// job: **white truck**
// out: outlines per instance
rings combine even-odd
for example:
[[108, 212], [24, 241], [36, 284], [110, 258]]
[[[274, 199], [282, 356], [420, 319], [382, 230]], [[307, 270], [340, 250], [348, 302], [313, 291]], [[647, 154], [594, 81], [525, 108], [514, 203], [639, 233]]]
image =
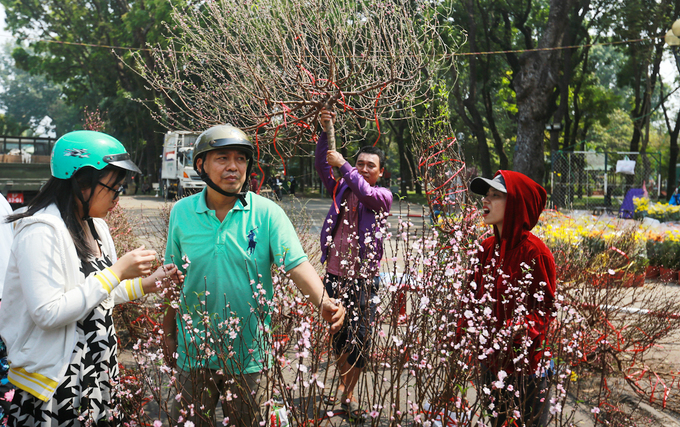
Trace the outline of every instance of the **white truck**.
[[161, 192], [166, 200], [176, 198], [180, 198], [188, 194], [200, 191], [207, 185], [200, 178], [193, 168], [193, 151], [197, 137], [201, 134], [189, 131], [168, 131], [164, 139], [160, 185]]

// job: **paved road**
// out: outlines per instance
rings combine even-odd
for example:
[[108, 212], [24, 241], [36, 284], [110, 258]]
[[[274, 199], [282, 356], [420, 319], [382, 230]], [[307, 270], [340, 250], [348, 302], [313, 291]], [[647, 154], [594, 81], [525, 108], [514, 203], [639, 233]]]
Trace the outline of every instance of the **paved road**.
[[[313, 232], [320, 233], [320, 227], [331, 205], [332, 201], [328, 198], [294, 198], [286, 195], [281, 203], [284, 207], [288, 206], [297, 208], [302, 205], [312, 221]], [[133, 217], [149, 216], [153, 217], [157, 217], [161, 208], [165, 205], [172, 202], [166, 202], [162, 197], [158, 197], [143, 195], [124, 195], [120, 197], [120, 205], [130, 212]], [[403, 202], [395, 201], [392, 210], [391, 215], [388, 221], [392, 230], [396, 230], [398, 223], [398, 218], [409, 218], [416, 228], [420, 228], [429, 221], [428, 212], [426, 208], [420, 205]]]
[[[167, 202], [161, 197], [142, 195], [121, 195], [119, 204], [129, 213], [131, 218], [141, 224], [137, 233], [144, 240], [148, 240], [153, 246], [157, 248], [159, 234], [164, 226], [161, 219], [162, 210], [171, 208], [172, 202]], [[303, 211], [307, 215], [310, 226], [309, 232], [316, 237], [320, 235], [321, 227], [332, 202], [329, 198], [295, 198], [286, 195], [281, 203], [291, 216]], [[409, 220], [412, 224], [409, 232], [418, 235], [423, 228], [429, 225], [429, 213], [424, 206], [405, 202], [395, 201], [388, 222], [390, 226], [390, 231], [395, 235], [399, 225], [399, 220]], [[386, 244], [386, 257], [391, 258], [395, 257], [401, 262], [401, 253], [392, 253], [391, 248], [397, 245]]]

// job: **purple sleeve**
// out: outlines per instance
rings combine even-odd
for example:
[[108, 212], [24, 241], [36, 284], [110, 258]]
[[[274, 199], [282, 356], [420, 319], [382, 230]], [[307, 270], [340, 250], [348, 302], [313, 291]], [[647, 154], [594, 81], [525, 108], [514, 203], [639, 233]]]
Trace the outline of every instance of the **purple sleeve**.
[[328, 150], [328, 141], [326, 132], [321, 132], [315, 148], [315, 168], [324, 185], [330, 194], [332, 194], [336, 186], [336, 182], [333, 177], [332, 173], [332, 169], [326, 158]]
[[390, 190], [382, 187], [372, 186], [360, 175], [356, 168], [352, 167], [348, 161], [340, 168], [341, 175], [350, 188], [357, 196], [360, 202], [370, 209], [376, 212], [389, 212], [391, 208], [393, 197]]

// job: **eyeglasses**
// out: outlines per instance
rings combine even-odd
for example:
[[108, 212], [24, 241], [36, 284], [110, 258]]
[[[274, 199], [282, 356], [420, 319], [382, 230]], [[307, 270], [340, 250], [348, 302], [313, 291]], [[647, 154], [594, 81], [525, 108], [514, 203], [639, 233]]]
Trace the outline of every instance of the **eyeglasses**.
[[115, 189], [101, 182], [97, 182], [101, 185], [107, 189], [113, 192], [114, 194], [113, 200], [116, 200], [124, 189], [122, 185]]

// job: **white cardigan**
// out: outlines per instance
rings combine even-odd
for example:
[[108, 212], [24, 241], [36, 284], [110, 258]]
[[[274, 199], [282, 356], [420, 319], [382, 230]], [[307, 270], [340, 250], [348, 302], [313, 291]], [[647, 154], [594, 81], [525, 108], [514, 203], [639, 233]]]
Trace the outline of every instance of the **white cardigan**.
[[[143, 295], [141, 279], [127, 280], [121, 284], [114, 272], [108, 268], [86, 278], [84, 282], [80, 282], [80, 260], [77, 255], [76, 248], [57, 207], [53, 204], [31, 216], [14, 222], [14, 236], [0, 309], [0, 334], [7, 347], [10, 370], [8, 378], [11, 383], [44, 401], [49, 401], [63, 378], [69, 364], [77, 340], [76, 323], [102, 302], [109, 306], [134, 299]], [[110, 255], [114, 264], [117, 260], [113, 242], [107, 224], [101, 219], [94, 219], [94, 224], [103, 246], [103, 252]]]

